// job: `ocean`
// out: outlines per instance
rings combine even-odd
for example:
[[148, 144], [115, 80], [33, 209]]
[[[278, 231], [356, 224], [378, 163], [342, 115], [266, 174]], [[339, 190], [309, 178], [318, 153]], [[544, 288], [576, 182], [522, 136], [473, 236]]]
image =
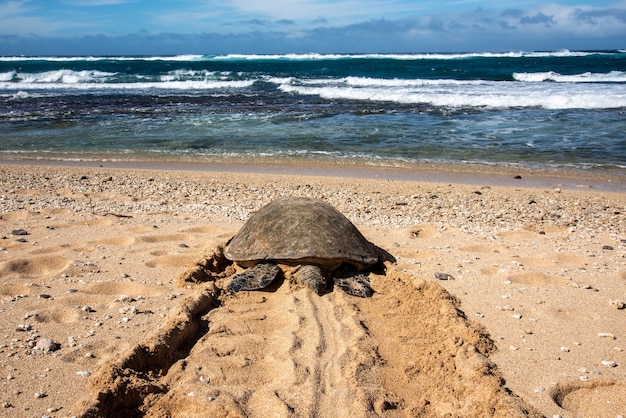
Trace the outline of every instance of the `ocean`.
[[25, 57], [0, 57], [0, 160], [32, 159], [110, 161], [164, 160], [204, 162], [227, 161], [316, 162], [401, 167], [423, 164], [477, 164], [555, 169], [577, 169], [626, 173], [626, 50], [441, 54], [351, 54], [236, 55]]

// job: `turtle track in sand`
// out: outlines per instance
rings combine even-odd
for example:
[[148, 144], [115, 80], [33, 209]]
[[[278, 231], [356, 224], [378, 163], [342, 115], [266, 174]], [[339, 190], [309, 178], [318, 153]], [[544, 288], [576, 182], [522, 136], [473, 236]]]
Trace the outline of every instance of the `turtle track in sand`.
[[[180, 416], [284, 417], [471, 416], [540, 416], [506, 389], [497, 368], [487, 357], [495, 347], [483, 329], [468, 321], [457, 307], [457, 301], [440, 286], [397, 271], [389, 265], [386, 275], [372, 275], [372, 285], [379, 292], [369, 299], [356, 298], [336, 291], [320, 297], [308, 290], [284, 283], [264, 292], [219, 293], [224, 281], [195, 284], [197, 295], [187, 299], [147, 341], [104, 363], [91, 378], [91, 393], [74, 408], [74, 415], [91, 417]], [[191, 267], [186, 273], [193, 283], [199, 276]]]
[[266, 294], [257, 292], [227, 297], [223, 304], [206, 315], [210, 325], [208, 333], [200, 339], [186, 360], [186, 365], [168, 373], [168, 386], [175, 388], [152, 405], [147, 412], [147, 416], [163, 416], [181, 414], [188, 416], [208, 414], [214, 416], [355, 416], [354, 399], [363, 398], [363, 392], [355, 378], [355, 365], [367, 360], [368, 353], [358, 346], [368, 337], [354, 317], [354, 311], [337, 297], [320, 298], [306, 289], [291, 291], [281, 287], [275, 294]]

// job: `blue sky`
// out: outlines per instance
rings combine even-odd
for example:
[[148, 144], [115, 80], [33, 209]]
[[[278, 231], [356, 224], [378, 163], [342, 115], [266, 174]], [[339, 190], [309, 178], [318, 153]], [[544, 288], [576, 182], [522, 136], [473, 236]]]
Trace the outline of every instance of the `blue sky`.
[[151, 0], [0, 0], [0, 55], [175, 54], [274, 53], [442, 52], [543, 50], [618, 49], [626, 48], [626, 1], [558, 0], [551, 2], [528, 0], [505, 2], [498, 0], [440, 0], [436, 1], [400, 0], [186, 0], [171, 1]]

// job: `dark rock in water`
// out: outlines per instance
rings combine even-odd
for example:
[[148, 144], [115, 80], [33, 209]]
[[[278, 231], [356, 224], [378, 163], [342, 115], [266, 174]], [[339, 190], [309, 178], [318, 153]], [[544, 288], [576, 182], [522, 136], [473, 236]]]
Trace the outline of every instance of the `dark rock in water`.
[[517, 175], [513, 177], [514, 179], [521, 180], [522, 178], [522, 176], [521, 175]]
[[12, 231], [12, 235], [28, 235], [28, 232], [24, 229], [20, 228]]

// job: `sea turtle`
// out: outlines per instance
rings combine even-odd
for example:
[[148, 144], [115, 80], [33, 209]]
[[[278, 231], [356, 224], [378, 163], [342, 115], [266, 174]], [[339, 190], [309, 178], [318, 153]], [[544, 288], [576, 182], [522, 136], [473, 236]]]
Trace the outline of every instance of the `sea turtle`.
[[248, 269], [234, 276], [227, 287], [232, 291], [263, 289], [271, 284], [281, 271], [278, 265], [289, 271], [289, 276], [296, 282], [306, 286], [321, 295], [326, 289], [328, 279], [332, 278], [336, 286], [353, 296], [368, 297], [373, 293], [368, 276], [362, 271], [384, 260], [385, 252], [367, 240], [345, 216], [329, 204], [316, 199], [300, 197], [287, 197], [272, 202], [264, 206], [254, 213], [235, 236], [224, 247], [224, 257]]

